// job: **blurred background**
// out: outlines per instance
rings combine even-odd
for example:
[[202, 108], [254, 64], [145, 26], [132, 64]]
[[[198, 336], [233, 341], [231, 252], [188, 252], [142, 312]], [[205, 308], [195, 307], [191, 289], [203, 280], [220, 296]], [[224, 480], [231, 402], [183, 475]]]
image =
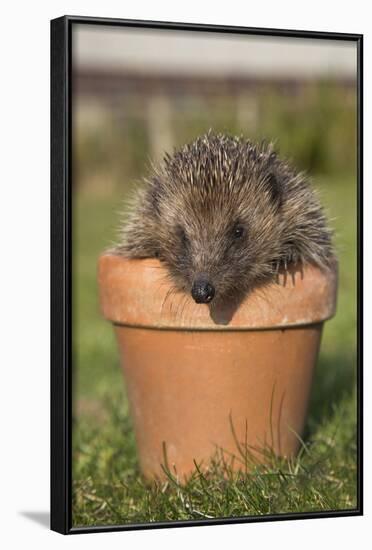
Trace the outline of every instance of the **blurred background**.
[[[356, 267], [356, 100], [357, 52], [355, 43], [342, 41], [233, 35], [184, 31], [166, 31], [75, 24], [73, 34], [73, 295], [74, 317], [73, 345], [74, 355], [74, 451], [75, 523], [89, 523], [97, 492], [96, 482], [114, 483], [112, 475], [124, 433], [115, 432], [113, 418], [120, 418], [131, 447], [120, 467], [120, 475], [137, 475], [135, 453], [116, 347], [111, 327], [101, 318], [97, 299], [96, 268], [98, 255], [115, 240], [119, 216], [128, 194], [148, 172], [150, 160], [160, 161], [163, 154], [211, 129], [236, 134], [255, 140], [266, 139], [275, 141], [280, 154], [291, 159], [297, 168], [309, 173], [332, 221], [340, 260], [340, 291], [337, 317], [326, 326], [310, 411], [308, 438], [322, 432], [334, 422], [336, 408], [342, 404], [347, 412], [350, 441], [348, 460], [355, 464]], [[355, 494], [344, 496], [352, 502]]]
[[355, 105], [356, 49], [353, 43], [331, 41], [241, 36], [187, 32], [159, 31], [81, 26], [74, 35], [75, 68], [74, 75], [76, 177], [73, 182], [80, 188], [88, 188], [89, 193], [108, 194], [118, 187], [123, 194], [128, 185], [145, 174], [149, 159], [160, 160], [164, 152], [193, 139], [210, 128], [257, 139], [268, 138], [277, 141], [281, 153], [290, 156], [298, 167], [315, 174], [351, 173], [355, 166]]

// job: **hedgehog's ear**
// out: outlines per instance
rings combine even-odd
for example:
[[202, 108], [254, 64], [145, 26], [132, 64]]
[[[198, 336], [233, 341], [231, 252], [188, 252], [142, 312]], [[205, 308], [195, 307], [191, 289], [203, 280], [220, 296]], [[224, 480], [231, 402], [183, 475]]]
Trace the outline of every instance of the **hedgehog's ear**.
[[265, 178], [265, 184], [270, 194], [272, 200], [275, 205], [279, 208], [282, 203], [282, 198], [283, 192], [282, 184], [278, 177], [272, 172]]
[[151, 211], [160, 214], [159, 200], [160, 196], [160, 187], [161, 183], [159, 178], [157, 177], [152, 180], [149, 190], [149, 192], [148, 196], [151, 208]]
[[150, 201], [152, 209], [152, 211], [158, 214], [160, 213], [159, 204], [159, 194], [157, 190], [157, 189], [152, 188], [150, 194]]

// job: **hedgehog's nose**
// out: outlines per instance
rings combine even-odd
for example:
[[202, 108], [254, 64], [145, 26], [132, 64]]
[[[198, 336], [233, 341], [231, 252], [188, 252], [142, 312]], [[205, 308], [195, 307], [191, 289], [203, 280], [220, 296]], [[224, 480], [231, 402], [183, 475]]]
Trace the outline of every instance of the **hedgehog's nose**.
[[203, 279], [198, 279], [200, 280], [195, 280], [192, 286], [191, 294], [196, 303], [207, 303], [211, 302], [214, 297], [215, 293], [215, 289], [208, 281]]

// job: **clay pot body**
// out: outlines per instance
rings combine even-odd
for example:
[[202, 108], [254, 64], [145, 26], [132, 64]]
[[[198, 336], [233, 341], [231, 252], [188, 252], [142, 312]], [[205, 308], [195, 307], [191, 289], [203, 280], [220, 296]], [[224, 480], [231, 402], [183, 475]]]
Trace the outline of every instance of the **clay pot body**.
[[335, 313], [338, 271], [323, 272], [310, 266], [289, 276], [280, 275], [278, 281], [252, 292], [242, 303], [231, 306], [196, 305], [186, 294], [173, 294], [165, 270], [157, 260], [129, 260], [105, 254], [99, 261], [99, 281], [101, 305], [104, 316], [113, 323], [117, 337], [135, 431], [141, 469], [146, 477], [165, 477], [162, 465], [167, 464], [181, 479], [195, 469], [195, 460], [203, 469], [218, 450], [234, 469], [246, 468], [241, 451], [248, 448], [261, 461], [265, 449], [287, 457], [296, 455], [305, 423], [314, 368], [319, 350], [323, 322]]

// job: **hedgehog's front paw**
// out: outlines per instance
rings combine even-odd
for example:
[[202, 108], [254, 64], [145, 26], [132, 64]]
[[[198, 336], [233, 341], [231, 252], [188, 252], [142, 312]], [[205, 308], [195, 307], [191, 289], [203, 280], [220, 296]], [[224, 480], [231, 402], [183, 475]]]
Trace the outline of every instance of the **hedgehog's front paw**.
[[294, 270], [291, 268], [296, 267], [299, 262], [300, 258], [296, 250], [292, 249], [290, 251], [286, 252], [286, 254], [272, 262], [272, 272], [274, 276], [277, 283], [279, 282], [279, 274], [283, 272], [286, 277], [290, 270], [291, 274]]

